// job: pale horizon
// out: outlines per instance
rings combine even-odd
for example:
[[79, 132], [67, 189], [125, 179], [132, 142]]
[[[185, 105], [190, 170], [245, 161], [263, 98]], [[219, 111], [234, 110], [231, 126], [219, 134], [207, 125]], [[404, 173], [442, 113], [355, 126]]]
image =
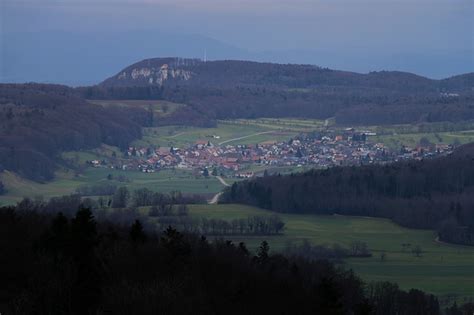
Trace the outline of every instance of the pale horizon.
[[[137, 1], [89, 0], [14, 1], [6, 0], [2, 4], [1, 78], [2, 82], [15, 82], [36, 81], [40, 78], [49, 82], [76, 84], [95, 82], [112, 74], [131, 63], [147, 58], [171, 56], [202, 58], [207, 48], [209, 59], [237, 59], [287, 63], [301, 63], [364, 73], [385, 70], [405, 71], [436, 79], [474, 71], [474, 2], [466, 0], [446, 1], [418, 1], [414, 3], [402, 0], [368, 1], [341, 0], [337, 1], [277, 0], [237, 1], [143, 0]], [[79, 72], [93, 64], [93, 68], [87, 78]], [[62, 74], [63, 65], [70, 65], [72, 73]], [[38, 53], [42, 59], [42, 67], [35, 64], [34, 59]], [[56, 74], [49, 81], [47, 68]]]

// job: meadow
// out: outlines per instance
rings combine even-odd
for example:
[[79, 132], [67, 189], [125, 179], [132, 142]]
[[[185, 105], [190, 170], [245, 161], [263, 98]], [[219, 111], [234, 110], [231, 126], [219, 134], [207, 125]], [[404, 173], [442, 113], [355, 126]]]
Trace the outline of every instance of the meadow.
[[[430, 230], [418, 230], [403, 228], [386, 219], [359, 217], [282, 214], [278, 214], [286, 224], [284, 234], [276, 236], [227, 236], [226, 238], [236, 242], [244, 241], [250, 249], [255, 250], [262, 240], [267, 240], [272, 251], [282, 251], [289, 242], [300, 242], [305, 239], [314, 244], [338, 244], [345, 246], [356, 240], [366, 242], [374, 256], [367, 258], [352, 258], [345, 261], [344, 267], [354, 269], [365, 281], [390, 281], [397, 282], [402, 289], [418, 288], [437, 295], [443, 300], [454, 299], [461, 301], [470, 298], [474, 298], [474, 248], [440, 243], [435, 240], [435, 233]], [[250, 206], [232, 204], [228, 205], [190, 205], [190, 215], [197, 218], [201, 217], [231, 220], [256, 215], [269, 215], [275, 213]], [[421, 257], [415, 257], [409, 249], [415, 246], [420, 246], [422, 250]], [[385, 253], [385, 260], [380, 258], [382, 252]], [[403, 247], [402, 244], [411, 244], [410, 247]]]
[[334, 124], [334, 119], [321, 120], [313, 119], [291, 118], [258, 118], [254, 119], [246, 119], [224, 120], [218, 121], [223, 124], [246, 126], [255, 126], [263, 128], [272, 129], [284, 130], [296, 132], [305, 132], [312, 131], [335, 125]]
[[114, 106], [119, 107], [136, 107], [141, 108], [147, 110], [152, 110], [155, 117], [163, 117], [169, 115], [181, 107], [185, 106], [187, 105], [161, 100], [88, 100], [89, 103], [106, 107]]
[[[147, 188], [154, 191], [164, 192], [179, 191], [186, 193], [192, 193], [208, 195], [210, 197], [225, 188], [216, 178], [212, 177], [206, 178], [202, 176], [195, 176], [191, 171], [185, 170], [165, 170], [154, 173], [144, 173], [136, 171], [122, 171], [104, 168], [96, 168], [88, 167], [81, 174], [76, 176], [73, 171], [62, 170], [56, 173], [56, 177], [53, 181], [46, 183], [39, 183], [22, 178], [11, 172], [6, 172], [0, 173], [0, 180], [5, 183], [8, 193], [0, 197], [0, 206], [4, 205], [13, 204], [19, 201], [24, 197], [28, 197], [33, 198], [37, 196], [42, 196], [46, 199], [57, 196], [67, 195], [75, 192], [78, 187], [85, 185], [89, 185], [107, 182], [119, 186], [126, 186], [131, 191], [141, 188]], [[107, 179], [108, 174], [112, 175], [112, 180]], [[234, 181], [228, 180], [229, 184]]]
[[143, 128], [143, 138], [134, 142], [133, 145], [140, 146], [145, 146], [178, 147], [183, 148], [195, 143], [198, 140], [205, 140], [217, 145], [229, 144], [233, 145], [242, 144], [255, 144], [267, 141], [286, 141], [292, 137], [296, 136], [299, 132], [288, 130], [282, 130], [254, 125], [234, 124], [219, 122], [215, 128], [203, 128], [184, 126], [172, 126]]
[[429, 142], [437, 144], [438, 143], [459, 145], [468, 143], [474, 141], [474, 130], [468, 130], [464, 131], [440, 132], [427, 132], [413, 133], [397, 134], [381, 135], [373, 136], [369, 137], [369, 141], [384, 143], [388, 147], [392, 149], [399, 149], [402, 145], [410, 147], [414, 147], [419, 144], [421, 139], [424, 138], [428, 140]]

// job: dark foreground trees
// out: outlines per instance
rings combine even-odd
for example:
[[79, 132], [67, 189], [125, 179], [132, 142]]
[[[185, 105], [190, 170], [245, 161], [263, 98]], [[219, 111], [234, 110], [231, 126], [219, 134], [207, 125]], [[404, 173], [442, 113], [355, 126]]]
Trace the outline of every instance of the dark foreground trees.
[[97, 223], [88, 209], [81, 209], [71, 218], [61, 214], [43, 215], [30, 211], [20, 211], [13, 208], [0, 208], [0, 256], [2, 261], [0, 307], [7, 314], [262, 314], [414, 314], [439, 314], [439, 308], [435, 297], [419, 291], [406, 293], [393, 284], [373, 285], [366, 289], [362, 281], [351, 272], [340, 270], [327, 261], [311, 260], [295, 256], [291, 258], [272, 253], [268, 243], [263, 242], [254, 257], [242, 242], [236, 246], [230, 241], [208, 242], [205, 238], [181, 233], [170, 227], [160, 233], [146, 232], [139, 221], [129, 222], [128, 228], [120, 228], [109, 223]]

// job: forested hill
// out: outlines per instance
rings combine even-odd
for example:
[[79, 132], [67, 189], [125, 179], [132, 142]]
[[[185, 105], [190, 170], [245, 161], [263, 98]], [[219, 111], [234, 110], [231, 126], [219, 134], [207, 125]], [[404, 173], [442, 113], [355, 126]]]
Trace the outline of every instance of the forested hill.
[[305, 173], [282, 176], [278, 175], [262, 177], [247, 181], [235, 183], [222, 195], [222, 202], [245, 203], [280, 212], [301, 213], [357, 215], [389, 218], [402, 225], [413, 228], [437, 229], [442, 240], [456, 243], [474, 245], [474, 143], [461, 148], [450, 156], [420, 161], [400, 162], [383, 166], [378, 165], [355, 167], [337, 167], [324, 170], [313, 170]]
[[460, 92], [471, 89], [474, 85], [473, 74], [462, 75], [442, 80], [433, 80], [407, 72], [391, 71], [372, 72], [367, 74], [334, 70], [311, 65], [281, 64], [231, 60], [205, 62], [198, 59], [164, 58], [145, 59], [128, 67], [99, 85], [106, 87], [149, 86], [155, 85], [162, 86], [173, 86], [177, 85], [209, 87], [231, 88], [237, 86], [249, 86], [299, 88], [309, 88], [325, 86], [336, 86], [383, 89], [413, 93], [437, 93], [444, 90], [452, 92]]
[[345, 124], [389, 124], [440, 121], [456, 121], [474, 119], [474, 74], [470, 73], [442, 80], [433, 80], [410, 73], [391, 71], [372, 72], [367, 74], [332, 70], [310, 65], [301, 65], [262, 63], [243, 61], [216, 61], [204, 62], [200, 60], [173, 58], [159, 58], [144, 60], [128, 67], [96, 86], [77, 89], [86, 98], [164, 99], [188, 105], [195, 115], [205, 115], [209, 121], [217, 119], [269, 117], [306, 117], [323, 119], [335, 116], [338, 123]]
[[53, 178], [60, 151], [73, 150], [96, 147], [103, 143], [125, 148], [129, 142], [141, 136], [141, 125], [146, 114], [138, 110], [122, 109], [108, 109], [92, 105], [74, 95], [75, 91], [65, 86], [40, 84], [0, 84], [0, 171], [4, 169], [14, 171], [25, 177], [36, 180], [47, 180]]

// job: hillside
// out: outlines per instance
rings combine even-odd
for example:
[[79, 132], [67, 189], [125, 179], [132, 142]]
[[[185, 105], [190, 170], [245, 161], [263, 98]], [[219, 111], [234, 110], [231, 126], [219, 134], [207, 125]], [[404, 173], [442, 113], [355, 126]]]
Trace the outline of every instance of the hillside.
[[222, 88], [240, 86], [262, 86], [296, 88], [314, 88], [324, 86], [336, 86], [383, 89], [396, 91], [420, 93], [433, 92], [438, 92], [442, 82], [445, 82], [445, 87], [451, 86], [455, 88], [460, 87], [462, 91], [474, 86], [474, 81], [472, 77], [459, 76], [448, 80], [450, 84], [445, 81], [432, 80], [424, 77], [409, 73], [393, 71], [372, 72], [368, 74], [361, 74], [352, 72], [332, 70], [311, 65], [280, 64], [233, 60], [219, 61], [209, 61], [205, 62], [198, 59], [164, 58], [153, 58], [144, 60], [127, 67], [114, 76], [103, 81], [100, 85], [104, 87], [151, 86], [171, 86], [178, 85], [208, 87], [218, 87]]
[[473, 91], [474, 87], [474, 73], [468, 73], [466, 74], [458, 75], [447, 78], [439, 81], [440, 87], [442, 90], [447, 91], [455, 92], [468, 91]]
[[73, 90], [65, 86], [34, 84], [1, 84], [0, 89], [0, 152], [0, 171], [4, 169], [16, 172], [27, 178], [39, 181], [52, 179], [58, 162], [62, 162], [58, 155], [61, 151], [86, 149], [96, 147], [103, 143], [125, 148], [129, 142], [141, 137], [141, 126], [144, 122], [145, 112], [140, 110], [122, 109], [109, 109], [89, 104], [82, 99], [76, 96]]
[[339, 124], [395, 124], [428, 121], [460, 121], [474, 118], [474, 74], [465, 74], [442, 80], [433, 80], [410, 73], [393, 71], [382, 71], [365, 74], [327, 69], [311, 65], [276, 64], [229, 60], [204, 62], [196, 59], [166, 58], [156, 58], [141, 61], [125, 68], [115, 75], [96, 86], [78, 89], [85, 98], [120, 99], [162, 99], [189, 105], [185, 116], [196, 115], [202, 120], [202, 115], [211, 121], [217, 119], [269, 117], [307, 117], [321, 119], [335, 116]]

